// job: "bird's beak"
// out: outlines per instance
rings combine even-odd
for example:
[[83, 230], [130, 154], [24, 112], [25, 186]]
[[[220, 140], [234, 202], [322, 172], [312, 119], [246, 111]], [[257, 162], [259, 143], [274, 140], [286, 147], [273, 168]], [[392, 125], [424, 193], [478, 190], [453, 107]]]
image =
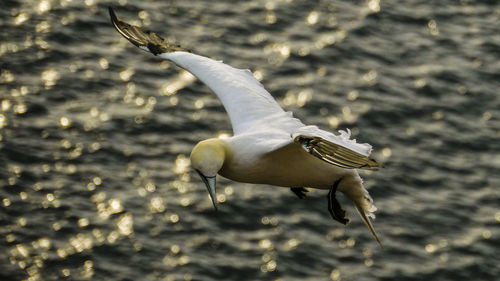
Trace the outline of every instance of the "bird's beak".
[[216, 199], [216, 178], [215, 176], [211, 177], [207, 177], [204, 175], [198, 170], [195, 171], [199, 174], [199, 175], [205, 184], [206, 186], [212, 201], [214, 207], [217, 212]]

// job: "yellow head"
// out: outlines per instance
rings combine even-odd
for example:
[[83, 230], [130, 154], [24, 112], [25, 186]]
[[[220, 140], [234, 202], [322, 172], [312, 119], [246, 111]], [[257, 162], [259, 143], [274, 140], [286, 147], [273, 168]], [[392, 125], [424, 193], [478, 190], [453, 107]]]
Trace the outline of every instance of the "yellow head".
[[195, 146], [190, 155], [191, 165], [194, 169], [200, 172], [207, 177], [212, 177], [216, 176], [217, 172], [221, 169], [224, 163], [226, 156], [227, 143], [222, 140], [218, 139], [209, 139], [200, 142]]
[[215, 208], [216, 208], [215, 202], [216, 194], [216, 175], [224, 164], [228, 150], [227, 143], [219, 139], [209, 139], [200, 142], [195, 146], [190, 155], [191, 165], [200, 176], [204, 183], [205, 183]]

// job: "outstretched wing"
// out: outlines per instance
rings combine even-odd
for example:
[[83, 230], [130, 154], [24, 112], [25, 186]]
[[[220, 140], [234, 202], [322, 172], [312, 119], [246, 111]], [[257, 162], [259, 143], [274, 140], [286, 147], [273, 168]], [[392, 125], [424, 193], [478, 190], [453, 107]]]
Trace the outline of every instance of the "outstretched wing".
[[253, 76], [250, 70], [237, 69], [218, 61], [205, 57], [191, 53], [177, 45], [168, 43], [164, 39], [152, 32], [143, 30], [139, 27], [131, 25], [118, 19], [110, 7], [111, 22], [118, 32], [135, 45], [160, 57], [171, 61], [190, 72], [198, 78], [214, 92], [221, 101], [229, 116], [233, 127], [234, 135], [240, 134], [255, 128], [260, 124], [276, 116], [283, 118], [286, 114], [275, 100]]
[[360, 169], [377, 170], [381, 165], [377, 162], [369, 157], [354, 151], [343, 146], [332, 142], [320, 137], [300, 135], [294, 138], [294, 142], [300, 144], [304, 150], [313, 155], [326, 162], [343, 168], [353, 169]]
[[114, 12], [110, 7], [109, 11], [112, 24], [119, 33], [132, 43], [142, 49], [160, 57], [171, 61], [193, 74], [212, 90], [220, 99], [228, 114], [233, 127], [234, 134], [253, 133], [264, 128], [268, 131], [281, 132], [284, 137], [275, 139], [276, 144], [272, 145], [274, 150], [292, 143], [292, 139], [287, 136], [294, 134], [294, 141], [301, 144], [304, 149], [313, 155], [331, 164], [345, 168], [352, 168], [375, 169], [381, 166], [369, 157], [371, 146], [367, 144], [359, 144], [342, 135], [338, 137], [330, 133], [320, 130], [314, 126], [305, 126], [300, 120], [293, 118], [291, 113], [284, 112], [275, 100], [253, 76], [249, 70], [238, 69], [206, 57], [194, 54], [177, 45], [169, 43], [155, 33], [127, 23], [117, 18]]

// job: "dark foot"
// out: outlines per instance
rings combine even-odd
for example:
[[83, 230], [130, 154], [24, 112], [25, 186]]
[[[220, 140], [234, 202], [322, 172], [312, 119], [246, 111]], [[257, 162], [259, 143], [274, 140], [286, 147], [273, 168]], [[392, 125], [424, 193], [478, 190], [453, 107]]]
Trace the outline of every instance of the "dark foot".
[[306, 196], [306, 192], [310, 192], [308, 190], [302, 187], [298, 188], [290, 188], [290, 190], [296, 194], [300, 199], [304, 199], [308, 196]]
[[328, 202], [328, 209], [333, 219], [345, 225], [349, 222], [349, 219], [345, 218], [345, 212], [341, 207], [340, 203], [337, 201], [336, 197], [336, 193], [338, 185], [342, 179], [343, 178], [340, 179], [334, 183], [327, 196]]

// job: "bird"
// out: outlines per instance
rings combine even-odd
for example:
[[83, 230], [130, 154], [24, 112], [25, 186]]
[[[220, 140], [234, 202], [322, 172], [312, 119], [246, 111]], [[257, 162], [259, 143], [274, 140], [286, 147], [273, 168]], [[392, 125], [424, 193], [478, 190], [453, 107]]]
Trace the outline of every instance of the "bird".
[[321, 129], [313, 125], [305, 125], [290, 112], [285, 112], [282, 108], [260, 82], [256, 80], [249, 69], [238, 69], [219, 61], [193, 53], [177, 44], [168, 42], [154, 32], [130, 24], [118, 18], [110, 6], [109, 11], [112, 24], [117, 31], [130, 42], [141, 49], [161, 58], [172, 62], [179, 67], [188, 71], [204, 83], [221, 101], [229, 117], [233, 131], [233, 136], [226, 138], [212, 138], [200, 141], [194, 147], [190, 155], [191, 166], [204, 182], [214, 207], [217, 211], [216, 196], [216, 176], [218, 175], [237, 182], [268, 185], [288, 188], [300, 198], [304, 199], [309, 188], [329, 190], [327, 195], [328, 211], [333, 219], [345, 225], [350, 222], [336, 197], [337, 190], [341, 192], [352, 201], [361, 218], [380, 246], [383, 246], [369, 218], [374, 219], [376, 208], [370, 195], [363, 185], [357, 169], [377, 170], [381, 167], [380, 163], [370, 157], [372, 146], [352, 139], [350, 130], [340, 130], [338, 135]]

